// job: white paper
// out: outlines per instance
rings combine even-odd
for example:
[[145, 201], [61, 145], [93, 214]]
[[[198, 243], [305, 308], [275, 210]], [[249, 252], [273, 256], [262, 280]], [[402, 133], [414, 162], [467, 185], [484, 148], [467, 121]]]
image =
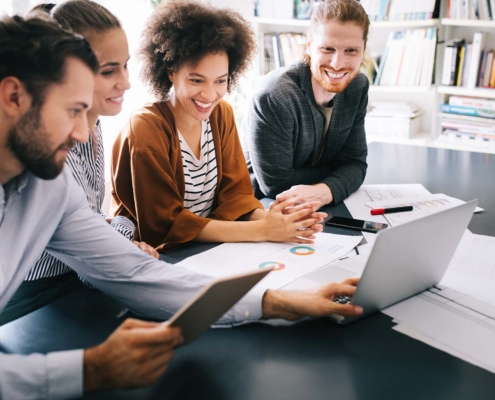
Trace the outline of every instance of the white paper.
[[318, 233], [314, 245], [290, 243], [273, 243], [269, 242], [257, 243], [226, 243], [186, 259], [177, 264], [187, 269], [215, 277], [221, 277], [265, 267], [274, 266], [274, 270], [264, 278], [260, 284], [264, 287], [275, 289], [279, 288], [306, 274], [324, 266], [342, 257], [359, 244], [362, 238], [358, 236], [339, 235], [324, 233]]
[[[433, 195], [411, 196], [375, 202], [367, 202], [366, 205], [369, 209], [376, 208], [386, 208], [410, 206], [413, 206], [413, 211], [386, 214], [386, 218], [391, 225], [395, 226], [424, 217], [428, 215], [448, 209], [465, 203], [464, 201], [442, 194], [431, 194]], [[475, 212], [483, 211], [484, 210], [478, 207]]]
[[485, 304], [495, 307], [495, 237], [471, 234], [467, 235], [465, 234], [462, 239], [444, 276], [440, 283], [444, 286], [468, 296]]
[[382, 216], [372, 216], [370, 213], [370, 208], [365, 204], [406, 197], [429, 195], [431, 193], [420, 184], [398, 184], [394, 185], [363, 185], [354, 193], [343, 201], [353, 217], [352, 218], [384, 223], [387, 223], [386, 219]]
[[359, 255], [350, 254], [348, 258], [343, 258], [331, 264], [338, 267], [352, 272], [361, 277], [372, 249], [372, 246], [369, 244], [358, 246]]
[[461, 353], [447, 346], [424, 335], [414, 329], [406, 324], [399, 323], [392, 328], [398, 332], [406, 335], [414, 339], [422, 342], [441, 351], [445, 352], [465, 361], [481, 368], [487, 369], [487, 370], [495, 374], [495, 369], [490, 368], [487, 366], [480, 365], [476, 360]]
[[[380, 215], [374, 217], [370, 213], [370, 208], [365, 204], [406, 197], [429, 195], [431, 193], [420, 184], [398, 184], [386, 185], [378, 184], [376, 185], [363, 185], [354, 193], [343, 201], [354, 219], [358, 219], [376, 222], [385, 223], [392, 225], [385, 217]], [[376, 239], [376, 234], [363, 232], [363, 235], [372, 246]]]
[[403, 324], [407, 325], [420, 334], [441, 345], [436, 347], [441, 348], [445, 346], [452, 349], [452, 355], [461, 354], [467, 360], [492, 372], [495, 371], [495, 325], [494, 319], [462, 306], [456, 302], [443, 298], [435, 299], [435, 293], [430, 292], [428, 296], [421, 294], [405, 300], [381, 311]]

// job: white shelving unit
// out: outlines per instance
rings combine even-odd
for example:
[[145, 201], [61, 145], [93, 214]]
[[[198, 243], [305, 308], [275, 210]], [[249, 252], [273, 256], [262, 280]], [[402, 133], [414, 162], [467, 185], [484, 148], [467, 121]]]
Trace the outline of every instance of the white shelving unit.
[[460, 19], [442, 18], [440, 23], [444, 26], [454, 26], [458, 27], [462, 26], [466, 27], [489, 28], [495, 28], [495, 21], [487, 20], [480, 20]]
[[[371, 22], [371, 26], [375, 28], [393, 28], [404, 29], [418, 27], [437, 27], [441, 24], [439, 19], [430, 19], [428, 20], [421, 20], [399, 21], [375, 21]], [[254, 17], [250, 20], [256, 24], [260, 24], [274, 26], [301, 27], [309, 27], [309, 20], [288, 19], [288, 20], [272, 18]]]
[[[485, 20], [456, 19], [442, 18], [441, 23], [444, 28], [445, 40], [456, 38], [465, 38], [467, 43], [471, 41], [475, 32], [485, 32], [488, 37], [484, 48], [495, 48], [495, 21]], [[438, 125], [437, 136], [438, 138], [434, 144], [439, 147], [449, 148], [459, 150], [464, 150], [482, 152], [495, 154], [495, 142], [485, 142], [476, 140], [444, 138], [439, 136], [440, 128]], [[472, 88], [449, 86], [437, 86], [437, 96], [439, 104], [447, 102], [450, 95], [495, 99], [495, 89], [479, 88]], [[437, 50], [441, 51], [443, 57], [444, 45]], [[443, 61], [436, 69], [443, 68]]]
[[[472, 89], [465, 88], [461, 87], [445, 86], [440, 86], [436, 89], [439, 94], [454, 95], [459, 96], [480, 97], [492, 99], [495, 99], [495, 89], [478, 88]], [[494, 123], [495, 125], [495, 120]]]
[[[370, 86], [369, 95], [370, 102], [380, 100], [392, 101], [397, 100], [409, 100], [417, 103], [424, 109], [422, 129], [422, 133], [417, 136], [407, 139], [382, 136], [372, 136], [368, 138], [369, 142], [376, 141], [416, 145], [491, 153], [495, 153], [495, 144], [470, 140], [459, 140], [439, 138], [440, 130], [438, 112], [440, 104], [446, 101], [450, 95], [457, 95], [495, 99], [495, 89], [486, 89], [480, 88], [470, 89], [458, 87], [440, 86], [435, 84], [428, 87], [412, 87]], [[455, 37], [465, 37], [467, 41], [471, 40], [474, 32], [479, 31], [487, 32], [491, 39], [487, 41], [488, 48], [495, 48], [495, 21], [441, 18], [437, 19], [405, 21], [372, 21], [370, 30], [367, 49], [371, 53], [382, 53], [390, 30], [437, 27], [439, 30], [436, 61], [435, 66], [435, 81], [439, 83], [443, 66], [444, 42]], [[276, 32], [281, 31], [304, 32], [309, 25], [309, 20], [284, 20], [269, 18], [251, 17], [253, 26], [257, 32]], [[440, 15], [446, 15], [446, 2], [442, 1]]]
[[429, 93], [435, 93], [436, 91], [434, 85], [426, 86], [379, 86], [371, 85], [369, 91], [372, 93], [424, 93], [422, 94]]

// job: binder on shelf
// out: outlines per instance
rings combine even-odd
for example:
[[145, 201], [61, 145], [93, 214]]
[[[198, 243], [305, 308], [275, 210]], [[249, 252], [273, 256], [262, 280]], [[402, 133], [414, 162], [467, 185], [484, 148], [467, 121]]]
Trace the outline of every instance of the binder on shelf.
[[467, 44], [463, 47], [465, 48], [464, 61], [462, 68], [462, 73], [461, 86], [463, 87], [467, 87], [467, 81], [468, 73], [470, 66], [471, 62], [472, 44]]
[[482, 32], [476, 32], [473, 37], [473, 41], [471, 57], [470, 68], [468, 73], [467, 86], [468, 88], [472, 88], [476, 87], [477, 82], [478, 74], [483, 47], [485, 46], [486, 34]]

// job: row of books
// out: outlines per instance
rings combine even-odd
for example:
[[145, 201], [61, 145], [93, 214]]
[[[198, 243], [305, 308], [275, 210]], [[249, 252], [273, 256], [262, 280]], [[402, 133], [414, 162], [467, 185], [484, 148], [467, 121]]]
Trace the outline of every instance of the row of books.
[[265, 74], [276, 68], [292, 65], [298, 61], [299, 59], [301, 48], [306, 42], [305, 36], [300, 33], [262, 33], [259, 37], [260, 70], [260, 74]]
[[453, 114], [484, 118], [495, 119], [495, 100], [480, 98], [473, 98], [458, 96], [451, 96], [449, 99], [449, 103], [441, 105], [440, 110], [443, 113]]
[[495, 100], [457, 96], [450, 96], [448, 104], [441, 105], [440, 110], [440, 123], [442, 130], [443, 137], [490, 142], [495, 142]]
[[428, 86], [434, 83], [434, 68], [437, 39], [437, 30], [434, 28], [420, 29], [391, 32], [389, 35], [384, 53], [381, 59], [379, 67], [374, 84], [382, 86]]
[[371, 22], [372, 21], [392, 21], [415, 20], [438, 18], [440, 9], [440, 0], [365, 0], [361, 0], [360, 3], [366, 11]]
[[495, 20], [495, 0], [448, 0], [447, 11], [447, 17], [455, 19], [464, 19], [487, 20]]
[[447, 43], [444, 54], [444, 61], [442, 73], [442, 85], [449, 86], [455, 86], [471, 88], [478, 87], [495, 88], [495, 50], [484, 50], [486, 37], [486, 33], [478, 32], [473, 35], [473, 43], [465, 43], [465, 39], [455, 39]]

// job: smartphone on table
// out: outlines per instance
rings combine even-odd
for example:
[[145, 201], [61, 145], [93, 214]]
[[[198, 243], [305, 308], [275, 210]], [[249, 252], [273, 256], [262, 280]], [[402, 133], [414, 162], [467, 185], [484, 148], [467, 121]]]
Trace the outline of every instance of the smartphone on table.
[[337, 216], [335, 216], [325, 222], [326, 225], [351, 229], [368, 232], [375, 233], [383, 229], [388, 227], [388, 224], [376, 222], [355, 219]]

